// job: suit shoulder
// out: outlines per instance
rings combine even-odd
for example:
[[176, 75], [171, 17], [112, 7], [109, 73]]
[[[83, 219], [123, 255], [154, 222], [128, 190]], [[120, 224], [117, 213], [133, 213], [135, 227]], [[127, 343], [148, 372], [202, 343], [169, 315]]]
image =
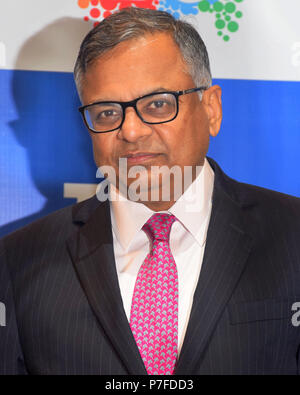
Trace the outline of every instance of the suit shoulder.
[[207, 158], [215, 174], [215, 186], [220, 189], [233, 201], [237, 203], [241, 206], [250, 206], [257, 205], [261, 207], [265, 207], [266, 211], [278, 208], [294, 211], [299, 217], [300, 213], [300, 198], [298, 197], [287, 194], [262, 187], [238, 181], [225, 174], [217, 163], [212, 158]]
[[54, 240], [66, 239], [78, 224], [74, 219], [79, 212], [84, 210], [92, 213], [94, 205], [96, 207], [95, 196], [79, 203], [62, 208], [39, 219], [23, 227], [4, 237], [2, 241], [8, 248], [19, 243], [25, 244], [31, 240], [47, 240], [56, 239]]
[[243, 195], [249, 199], [252, 200], [252, 199], [258, 202], [263, 204], [267, 204], [273, 206], [280, 206], [288, 208], [292, 208], [300, 210], [300, 198], [292, 195], [287, 194], [273, 190], [262, 187], [240, 182], [235, 181], [237, 189], [240, 195]]
[[286, 232], [287, 234], [300, 235], [300, 198], [265, 188], [232, 180], [232, 185], [234, 185], [235, 194], [241, 207], [245, 208], [244, 212], [249, 214], [247, 218], [251, 215], [252, 219], [255, 219], [256, 226], [263, 228], [269, 229], [268, 231]]

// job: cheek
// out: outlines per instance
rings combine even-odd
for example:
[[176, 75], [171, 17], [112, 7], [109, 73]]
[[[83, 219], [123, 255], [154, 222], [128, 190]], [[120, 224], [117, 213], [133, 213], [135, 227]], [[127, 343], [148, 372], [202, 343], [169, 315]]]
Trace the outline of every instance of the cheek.
[[200, 114], [192, 117], [190, 114], [180, 118], [176, 124], [170, 128], [168, 135], [168, 144], [170, 156], [170, 159], [178, 164], [190, 165], [191, 164], [197, 164], [202, 161], [207, 151], [209, 143], [209, 131], [206, 120]]
[[202, 161], [206, 154], [208, 149], [209, 143], [209, 131], [205, 124], [201, 124], [194, 125], [190, 125], [190, 129], [188, 135], [186, 145], [186, 155], [190, 155], [191, 159], [195, 164], [198, 160]]
[[92, 141], [94, 157], [95, 162], [98, 167], [111, 164], [111, 159], [113, 155], [113, 142], [111, 137], [110, 136], [100, 135], [92, 135]]

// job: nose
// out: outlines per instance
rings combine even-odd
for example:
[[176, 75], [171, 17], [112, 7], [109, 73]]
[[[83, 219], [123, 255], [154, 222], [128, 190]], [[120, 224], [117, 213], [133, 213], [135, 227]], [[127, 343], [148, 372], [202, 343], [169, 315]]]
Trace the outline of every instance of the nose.
[[125, 118], [121, 127], [118, 134], [119, 138], [127, 141], [128, 142], [133, 143], [152, 134], [152, 129], [150, 125], [144, 123], [139, 117], [136, 112], [134, 108], [128, 107], [125, 111]]

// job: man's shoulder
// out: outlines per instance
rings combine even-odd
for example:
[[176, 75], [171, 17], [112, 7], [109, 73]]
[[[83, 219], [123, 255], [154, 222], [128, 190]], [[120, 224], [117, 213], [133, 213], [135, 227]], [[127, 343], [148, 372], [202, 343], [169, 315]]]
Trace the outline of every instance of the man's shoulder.
[[225, 174], [218, 165], [217, 163], [210, 159], [210, 163], [214, 171], [215, 175], [214, 197], [221, 200], [225, 199], [236, 210], [231, 212], [240, 215], [246, 229], [251, 229], [251, 233], [255, 233], [259, 227], [262, 232], [272, 232], [279, 234], [300, 235], [300, 198], [287, 194], [262, 187], [241, 182], [233, 179]]
[[259, 186], [238, 181], [230, 177], [222, 171], [218, 164], [213, 160], [209, 158], [209, 161], [214, 171], [215, 175], [216, 188], [220, 188], [234, 201], [241, 206], [252, 206], [257, 204], [261, 206], [266, 206], [267, 208], [280, 207], [290, 209], [295, 209], [300, 215], [300, 198], [295, 196]]
[[296, 235], [300, 236], [300, 198], [294, 196], [269, 189], [236, 181], [236, 190], [240, 197], [240, 201], [243, 202], [244, 212], [247, 213], [246, 217], [252, 224], [256, 230], [259, 225], [261, 232], [273, 233], [275, 235], [286, 235], [283, 237], [296, 237]]
[[64, 242], [81, 224], [83, 222], [90, 216], [100, 203], [95, 196], [94, 197], [73, 205], [62, 208], [43, 217], [9, 234], [1, 239], [1, 243], [9, 248], [15, 246], [27, 244], [35, 240], [37, 242], [44, 240], [59, 242]]
[[269, 206], [280, 206], [288, 208], [294, 207], [300, 209], [300, 198], [295, 196], [263, 187], [232, 180], [232, 182], [236, 184], [236, 188], [241, 198], [247, 201], [255, 201], [261, 204], [266, 204]]

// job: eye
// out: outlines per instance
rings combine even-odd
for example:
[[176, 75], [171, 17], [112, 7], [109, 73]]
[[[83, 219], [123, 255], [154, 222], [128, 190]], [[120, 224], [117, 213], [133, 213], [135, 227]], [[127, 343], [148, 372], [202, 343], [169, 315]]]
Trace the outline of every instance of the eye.
[[114, 122], [118, 120], [122, 117], [122, 110], [119, 108], [115, 106], [103, 105], [94, 105], [96, 106], [92, 106], [89, 110], [90, 117], [93, 123], [101, 123]]
[[115, 116], [119, 115], [118, 114], [115, 110], [111, 109], [109, 110], [105, 110], [98, 113], [97, 116], [98, 120], [100, 118], [107, 118]]
[[147, 103], [142, 103], [144, 104], [142, 108], [141, 107], [141, 112], [147, 114], [162, 114], [172, 112], [174, 108], [174, 103], [166, 98], [156, 98], [158, 99], [153, 99], [148, 101]]
[[148, 108], [155, 109], [159, 109], [169, 104], [168, 103], [166, 100], [155, 100], [148, 104]]

